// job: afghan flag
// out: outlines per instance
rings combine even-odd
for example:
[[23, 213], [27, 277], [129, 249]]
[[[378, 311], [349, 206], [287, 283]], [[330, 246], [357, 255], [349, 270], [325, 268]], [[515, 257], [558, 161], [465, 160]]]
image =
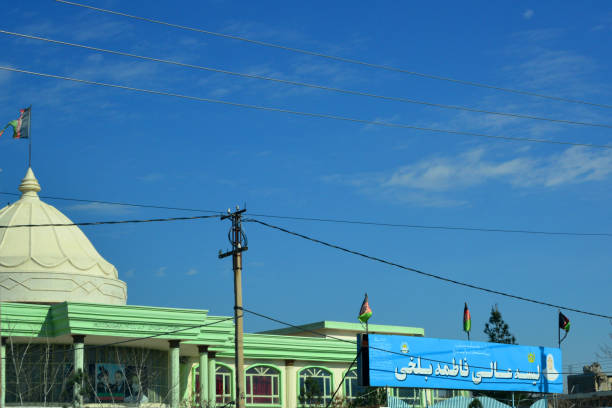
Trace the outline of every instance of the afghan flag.
[[463, 321], [463, 329], [464, 331], [469, 333], [471, 329], [471, 315], [466, 302], [464, 306]]
[[16, 119], [9, 122], [0, 132], [0, 137], [9, 126], [13, 128], [13, 138], [18, 139], [28, 139], [30, 136], [30, 117], [31, 107], [20, 109], [20, 116]]
[[367, 292], [366, 294], [362, 304], [361, 307], [358, 318], [362, 323], [366, 323], [372, 315], [372, 311], [369, 305]]
[[569, 318], [564, 315], [559, 311], [559, 328], [564, 330], [567, 332], [569, 332], [570, 328], [570, 322]]

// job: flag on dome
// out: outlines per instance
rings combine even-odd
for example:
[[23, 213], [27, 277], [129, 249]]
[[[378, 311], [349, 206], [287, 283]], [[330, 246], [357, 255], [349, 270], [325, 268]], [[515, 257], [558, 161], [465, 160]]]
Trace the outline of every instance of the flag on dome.
[[464, 306], [463, 323], [463, 329], [464, 331], [469, 333], [471, 329], [471, 316], [466, 301]]
[[367, 292], [366, 294], [362, 304], [360, 310], [358, 318], [362, 323], [366, 323], [372, 315], [372, 311], [369, 305]]
[[570, 328], [570, 322], [569, 318], [564, 315], [559, 311], [559, 328], [564, 330], [567, 332], [569, 332]]
[[13, 129], [13, 138], [18, 139], [28, 139], [30, 136], [30, 115], [31, 107], [20, 109], [20, 116], [16, 119], [9, 122], [0, 132], [0, 137], [10, 125]]

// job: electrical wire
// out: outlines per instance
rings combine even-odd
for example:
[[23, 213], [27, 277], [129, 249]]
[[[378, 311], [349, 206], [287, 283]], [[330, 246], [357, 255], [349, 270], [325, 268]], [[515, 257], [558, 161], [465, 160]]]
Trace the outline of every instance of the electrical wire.
[[[495, 233], [506, 233], [540, 235], [563, 236], [598, 237], [612, 237], [612, 233], [602, 232], [582, 232], [560, 231], [548, 231], [516, 229], [491, 228], [462, 226], [436, 225], [389, 223], [371, 221], [329, 218], [275, 215], [262, 213], [249, 213], [249, 215], [259, 217], [302, 221], [306, 221], [355, 225], [375, 226], [399, 228], [441, 230]], [[40, 198], [55, 200], [81, 202], [136, 207], [183, 211], [213, 213], [221, 215], [226, 213], [219, 211], [204, 209], [175, 207], [107, 201], [82, 199], [53, 196], [39, 195]], [[0, 191], [0, 195], [21, 196], [21, 193], [4, 192]]]
[[[355, 345], [357, 345], [357, 341], [350, 340], [316, 331], [317, 330], [308, 329], [308, 325], [302, 325], [302, 326], [294, 324], [263, 314], [241, 307], [240, 310], [285, 326], [297, 329], [303, 332], [311, 333], [321, 337], [330, 339]], [[428, 357], [418, 356], [408, 353], [404, 353], [385, 349], [374, 346], [368, 345], [368, 349], [389, 353], [404, 357], [412, 357], [414, 358], [419, 357], [423, 360], [444, 364], [451, 364], [453, 362], [434, 359]], [[475, 368], [490, 369], [490, 366], [485, 367], [474, 365], [470, 365], [471, 368]], [[582, 373], [564, 372], [560, 372], [559, 374], [569, 375], [572, 374], [580, 374]], [[504, 370], [500, 369], [498, 370], [502, 371]]]
[[[210, 326], [234, 319], [234, 317], [230, 317], [222, 319], [216, 321], [199, 325], [190, 326], [183, 328], [156, 334], [148, 336], [124, 340], [117, 341], [105, 344], [99, 345], [88, 345], [85, 350], [90, 350], [99, 348], [103, 347], [107, 347], [138, 341], [145, 340], [176, 333], [197, 328], [201, 328]], [[70, 352], [75, 350], [73, 345], [72, 347], [65, 349], [57, 350], [49, 354], [60, 353], [65, 353]], [[22, 323], [20, 322], [15, 322], [8, 320], [4, 320], [3, 323]], [[8, 359], [8, 356], [1, 359]], [[23, 344], [22, 342], [17, 344]]]
[[558, 305], [497, 290], [489, 289], [481, 286], [452, 279], [442, 276], [422, 271], [418, 269], [406, 266], [377, 257], [369, 255], [327, 242], [299, 233], [252, 218], [244, 219], [245, 222], [253, 222], [269, 228], [273, 229], [304, 239], [347, 253], [359, 256], [374, 261], [432, 278], [445, 282], [485, 292], [499, 295], [519, 300], [559, 309], [565, 310], [596, 317], [608, 319], [612, 319], [612, 315], [600, 314], [566, 306]]
[[214, 218], [219, 217], [219, 215], [202, 215], [204, 216], [181, 217], [160, 218], [150, 219], [139, 219], [129, 220], [107, 221], [83, 222], [57, 224], [53, 223], [39, 224], [28, 224], [6, 225], [0, 225], [0, 229], [31, 227], [59, 227], [82, 226], [112, 225], [119, 224], [138, 223], [161, 222], [192, 220]]
[[302, 221], [310, 221], [330, 223], [336, 223], [362, 225], [404, 228], [419, 229], [447, 230], [460, 231], [483, 232], [514, 233], [522, 234], [543, 235], [572, 236], [603, 236], [612, 237], [612, 233], [594, 233], [551, 231], [528, 230], [516, 229], [487, 228], [475, 227], [453, 226], [433, 225], [411, 224], [387, 223], [368, 221], [326, 218], [319, 218], [275, 215], [251, 213], [249, 215], [261, 217]]
[[317, 84], [281, 79], [272, 77], [253, 74], [242, 73], [216, 68], [179, 62], [171, 60], [145, 56], [135, 54], [121, 51], [112, 50], [74, 43], [68, 42], [37, 36], [13, 32], [0, 29], [0, 33], [18, 37], [41, 41], [116, 55], [125, 56], [132, 58], [201, 70], [239, 77], [262, 80], [290, 85], [322, 90], [345, 94], [405, 103], [421, 105], [437, 108], [463, 111], [522, 119], [526, 119], [551, 122], [555, 123], [577, 125], [605, 128], [612, 128], [612, 125], [599, 123], [577, 121], [551, 118], [515, 113], [493, 111], [463, 106], [443, 104], [400, 97], [387, 96], [361, 91], [350, 90]]
[[355, 358], [351, 363], [348, 368], [345, 372], [340, 382], [335, 390], [325, 408], [329, 408], [331, 404], [332, 404], [337, 393], [342, 386], [348, 374], [349, 373], [356, 362], [360, 354], [361, 350], [359, 350], [356, 355]]
[[331, 55], [287, 46], [279, 44], [261, 41], [235, 35], [221, 33], [203, 29], [176, 24], [101, 8], [65, 0], [56, 0], [57, 2], [110, 14], [147, 22], [209, 35], [283, 50], [306, 55], [324, 58], [330, 60], [406, 74], [418, 77], [475, 87], [483, 88], [510, 93], [521, 95], [542, 98], [562, 102], [592, 106], [602, 108], [612, 109], [612, 105], [596, 103], [582, 100], [554, 96], [533, 92], [502, 87], [478, 82], [458, 79], [425, 73], [413, 71], [396, 67], [359, 60]]
[[[214, 213], [219, 215], [226, 214], [220, 211], [201, 209], [184, 208], [155, 205], [139, 204], [120, 202], [106, 201], [71, 198], [54, 196], [42, 195], [38, 194], [40, 198], [50, 199], [55, 200], [68, 201], [103, 204], [123, 206], [136, 207], [149, 208], [169, 210], [186, 211], [197, 212]], [[3, 195], [22, 196], [21, 193], [4, 192], [0, 192]]]
[[493, 139], [498, 140], [537, 143], [572, 146], [580, 146], [594, 148], [612, 149], [612, 145], [604, 145], [542, 139], [487, 134], [474, 132], [445, 129], [432, 128], [405, 124], [362, 119], [337, 115], [298, 111], [288, 109], [259, 105], [255, 105], [188, 95], [121, 85], [87, 80], [83, 79], [58, 75], [25, 70], [23, 69], [5, 66], [0, 66], [0, 69], [7, 71], [22, 73], [35, 76], [58, 79], [85, 84], [126, 90], [143, 93], [163, 96], [167, 96], [197, 101], [271, 112], [283, 113], [303, 117], [325, 119], [370, 125], [437, 133]]

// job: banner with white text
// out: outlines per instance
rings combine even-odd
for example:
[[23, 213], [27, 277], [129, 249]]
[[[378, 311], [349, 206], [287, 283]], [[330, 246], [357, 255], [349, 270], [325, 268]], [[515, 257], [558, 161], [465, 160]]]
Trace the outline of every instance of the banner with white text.
[[368, 382], [370, 386], [379, 386], [479, 390], [521, 391], [544, 393], [563, 393], [562, 358], [561, 349], [533, 346], [523, 346], [506, 344], [388, 335], [369, 334], [367, 338], [368, 346], [360, 348], [366, 355], [367, 364], [362, 366], [361, 375], [369, 376]]

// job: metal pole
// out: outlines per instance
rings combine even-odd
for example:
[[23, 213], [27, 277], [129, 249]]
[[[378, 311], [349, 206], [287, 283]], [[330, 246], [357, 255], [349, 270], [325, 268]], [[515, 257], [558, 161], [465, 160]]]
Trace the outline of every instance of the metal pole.
[[29, 108], [28, 131], [29, 129], [28, 140], [29, 147], [28, 156], [28, 168], [32, 167], [31, 166], [31, 149], [32, 141], [31, 143], [32, 137], [32, 132], [31, 119], [32, 115], [31, 104]]
[[[558, 347], [560, 348], [561, 341], [560, 334], [560, 329], [558, 321], [557, 323], [558, 339]], [[559, 309], [558, 311], [558, 318], [560, 314], [561, 313]], [[556, 320], [559, 321], [559, 318]]]
[[234, 287], [235, 303], [234, 307], [235, 323], [235, 391], [236, 399], [235, 403], [237, 408], [245, 408], [244, 375], [243, 323], [242, 286], [241, 282], [242, 266], [242, 252], [248, 250], [248, 245], [244, 234], [241, 229], [241, 215], [246, 209], [239, 210], [238, 206], [233, 214], [229, 209], [228, 214], [221, 217], [221, 220], [231, 218], [232, 224], [230, 235], [230, 241], [232, 246], [232, 250], [224, 253], [219, 252], [219, 259], [232, 255], [234, 276]]

